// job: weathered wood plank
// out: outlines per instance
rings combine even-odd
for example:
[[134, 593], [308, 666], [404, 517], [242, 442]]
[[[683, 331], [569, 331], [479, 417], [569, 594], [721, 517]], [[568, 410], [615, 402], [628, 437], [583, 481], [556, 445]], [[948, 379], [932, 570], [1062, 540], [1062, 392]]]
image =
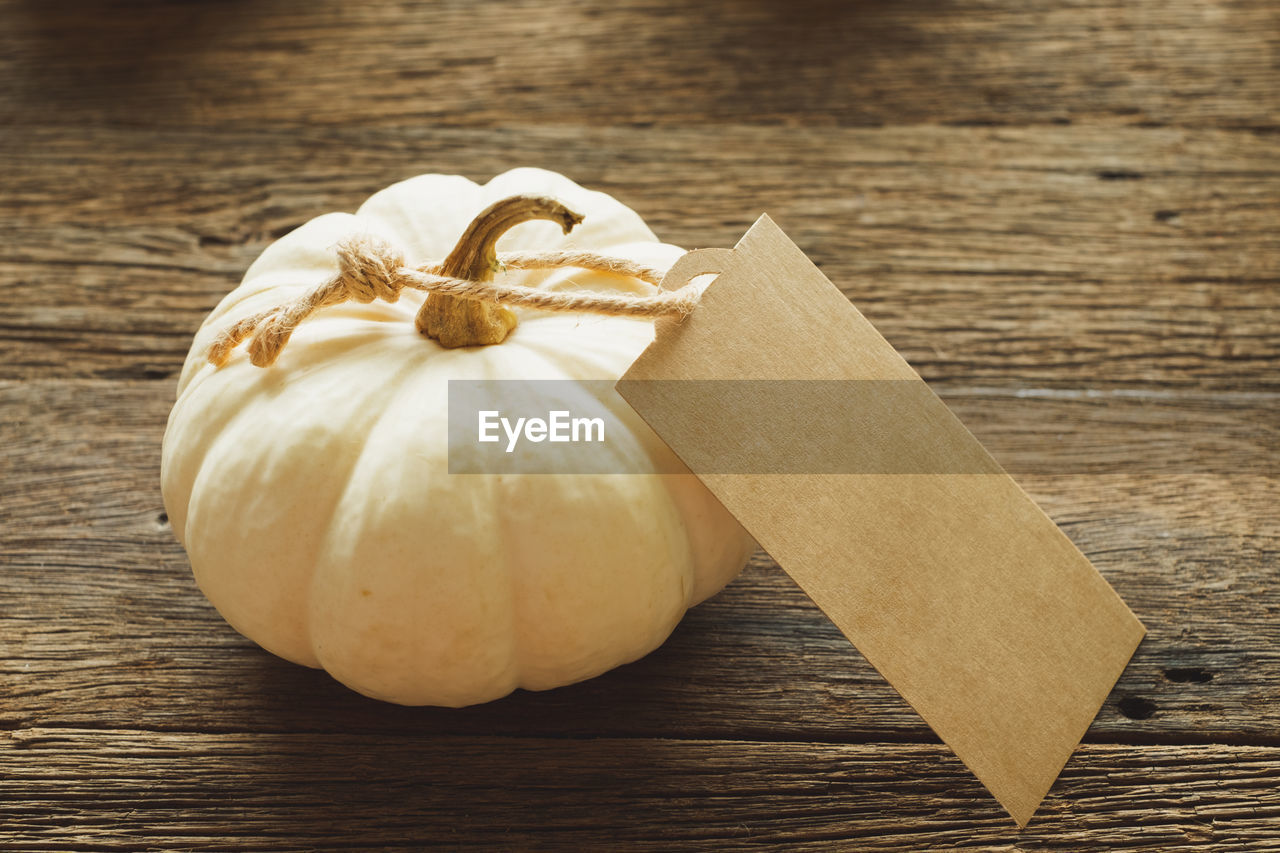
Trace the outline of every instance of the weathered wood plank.
[[[1003, 849], [1280, 849], [1279, 483], [1280, 361], [1280, 97], [1275, 64], [1280, 7], [1265, 0], [799, 3], [543, 0], [501, 4], [380, 0], [368, 3], [0, 3], [0, 472], [0, 848], [17, 850], [256, 849], [919, 849], [970, 844]], [[319, 212], [353, 208], [372, 191], [420, 171], [450, 171], [481, 180], [519, 163], [556, 168], [629, 202], [669, 241], [728, 246], [767, 209], [947, 398], [1143, 617], [1151, 632], [1029, 831], [1022, 833], [774, 564], [762, 555], [725, 593], [693, 611], [666, 645], [646, 659], [581, 685], [458, 711], [384, 706], [262, 652], [228, 628], [198, 593], [161, 510], [156, 468], [173, 378], [197, 323], [269, 241]]]
[[1280, 748], [1209, 746], [1085, 746], [1073, 758], [1028, 829], [1019, 833], [963, 766], [942, 747], [929, 745], [862, 745], [660, 739], [618, 740], [451, 737], [428, 731], [392, 737], [364, 734], [212, 734], [24, 728], [0, 734], [0, 841], [12, 849], [77, 851], [155, 848], [195, 850], [270, 849], [462, 849], [739, 850], [767, 845], [788, 849], [934, 849], [958, 845], [1041, 850], [1152, 849], [1198, 851], [1215, 844], [1239, 850], [1275, 849], [1280, 808]]
[[175, 373], [195, 326], [271, 239], [323, 211], [352, 208], [379, 187], [418, 171], [460, 171], [480, 180], [517, 163], [535, 162], [561, 169], [634, 205], [666, 239], [686, 245], [732, 245], [761, 210], [768, 210], [930, 380], [1023, 386], [1279, 390], [1280, 239], [1272, 223], [1280, 206], [1280, 138], [1233, 133], [1150, 130], [937, 128], [860, 129], [724, 128], [692, 130], [435, 130], [401, 129], [216, 134], [117, 130], [77, 139], [49, 129], [0, 139], [0, 180], [10, 191], [0, 202], [0, 223], [10, 237], [0, 248], [0, 275], [13, 284], [0, 292], [0, 376], [157, 377]]
[[[8, 489], [0, 504], [0, 725], [138, 726], [160, 729], [346, 731], [606, 735], [857, 739], [890, 738], [933, 739], [921, 722], [772, 562], [763, 556], [723, 594], [693, 611], [664, 648], [640, 662], [584, 684], [544, 694], [520, 693], [504, 701], [462, 712], [394, 708], [359, 698], [320, 674], [276, 660], [234, 633], [202, 599], [162, 514], [158, 483], [159, 444], [172, 393], [170, 382], [46, 381], [0, 384], [0, 465]], [[1280, 544], [1280, 477], [1274, 476], [1275, 400], [1168, 399], [1131, 408], [1132, 420], [1090, 421], [1091, 397], [1000, 399], [989, 394], [947, 396], [980, 437], [1034, 469], [1046, 450], [1037, 433], [1047, 423], [1076, 443], [1062, 463], [1085, 459], [1095, 473], [1029, 473], [1019, 479], [1144, 618], [1151, 632], [1091, 731], [1090, 739], [1112, 741], [1181, 739], [1280, 744], [1280, 650], [1274, 641], [1280, 598], [1273, 581]], [[1125, 399], [1112, 397], [1099, 409], [1111, 413]]]
[[670, 124], [751, 122], [779, 124], [1049, 123], [1167, 124], [1275, 128], [1280, 102], [1274, 83], [1274, 35], [1280, 28], [1280, 12], [1265, 0], [1104, 0], [1064, 2], [762, 3], [717, 2], [692, 8], [675, 0], [588, 3], [565, 0], [495, 4], [388, 2], [352, 4], [332, 2], [243, 4], [230, 11], [218, 4], [130, 3], [120, 9], [100, 3], [8, 2], [0, 42], [0, 121], [67, 124], [216, 125], [240, 122], [294, 124]]

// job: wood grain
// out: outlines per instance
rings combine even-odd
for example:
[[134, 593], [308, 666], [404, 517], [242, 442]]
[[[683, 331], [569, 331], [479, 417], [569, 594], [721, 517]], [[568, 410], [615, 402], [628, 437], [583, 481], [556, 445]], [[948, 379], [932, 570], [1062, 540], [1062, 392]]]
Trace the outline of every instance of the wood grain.
[[635, 0], [606, 4], [566, 0], [523, 0], [513, 3], [424, 2], [100, 3], [66, 5], [12, 1], [0, 45], [0, 85], [11, 92], [0, 118], [58, 124], [114, 122], [137, 125], [260, 123], [349, 125], [695, 124], [738, 123], [858, 125], [1071, 123], [1276, 128], [1280, 97], [1274, 84], [1275, 34], [1280, 28], [1280, 10], [1265, 0], [1101, 0], [1048, 3], [876, 2], [713, 0], [691, 8], [677, 0]]
[[[1277, 60], [1280, 7], [1265, 0], [924, 0], [920, 2], [541, 0], [480, 4], [447, 0], [143, 2], [0, 0], [0, 660], [0, 850], [681, 849], [1280, 850], [1280, 453], [1280, 77]], [[979, 785], [765, 554], [721, 595], [692, 611], [661, 650], [595, 680], [461, 711], [391, 707], [355, 695], [325, 675], [276, 660], [228, 628], [198, 592], [159, 502], [159, 445], [177, 372], [196, 325], [268, 243], [317, 214], [354, 208], [375, 189], [420, 172], [456, 172], [478, 180], [526, 163], [561, 170], [634, 206], [664, 239], [686, 246], [730, 245], [767, 210], [909, 359], [1126, 598], [1151, 631], [1030, 828], [1020, 834]]]
[[[762, 554], [728, 591], [691, 612], [662, 650], [635, 664], [583, 684], [543, 694], [520, 693], [502, 702], [465, 711], [392, 708], [357, 697], [327, 677], [275, 659], [229, 629], [201, 597], [163, 515], [157, 474], [160, 442], [172, 392], [170, 382], [49, 381], [0, 383], [0, 445], [7, 447], [5, 479], [15, 485], [0, 534], [0, 601], [27, 599], [30, 614], [8, 613], [0, 727], [67, 725], [230, 731], [270, 730], [489, 733], [660, 737], [670, 733], [709, 738], [934, 739], [926, 727], [773, 562]], [[1131, 407], [1128, 440], [1114, 419], [1090, 425], [1096, 398], [1043, 397], [1004, 402], [988, 394], [946, 398], [1006, 466], [1050, 469], [1020, 481], [1135, 608], [1151, 632], [1091, 730], [1090, 740], [1280, 744], [1280, 654], [1274, 635], [1280, 597], [1273, 583], [1280, 544], [1280, 479], [1257, 469], [1274, 458], [1275, 400], [1221, 414], [1216, 398], [1198, 408], [1192, 398]], [[1046, 443], [1027, 438], [1043, 422], [1055, 425], [1055, 439], [1073, 425], [1070, 454], [1046, 462]], [[1222, 469], [1191, 470], [1178, 448], [1205, 446], [1221, 456]], [[1154, 446], [1150, 433], [1175, 430], [1179, 439], [1162, 463], [1151, 449], [1134, 471], [1136, 449]], [[1077, 460], [1087, 460], [1094, 473], [1070, 472]], [[1106, 398], [1101, 410], [1116, 416], [1115, 398]], [[1271, 451], [1254, 442], [1270, 429]]]
[[[480, 181], [521, 161], [565, 170], [635, 206], [665, 240], [688, 246], [733, 245], [762, 209], [774, 217], [929, 380], [1022, 387], [1140, 387], [1280, 391], [1280, 376], [1272, 368], [1280, 351], [1280, 236], [1270, 224], [1280, 209], [1280, 137], [1185, 131], [1069, 129], [832, 129], [716, 128], [703, 130], [501, 132], [412, 130], [222, 133], [213, 142], [204, 133], [111, 130], [83, 140], [50, 130], [1, 143], [0, 179], [11, 188], [0, 213], [11, 239], [0, 247], [0, 274], [21, 286], [0, 290], [0, 378], [52, 375], [152, 378], [174, 374], [199, 322], [267, 243], [310, 218], [335, 209], [352, 210], [376, 189], [420, 171], [460, 171]], [[1142, 179], [1110, 180], [1105, 175], [1122, 172]], [[1206, 173], [1206, 160], [1225, 157]]]
[[[1083, 747], [1026, 832], [1016, 833], [957, 759], [940, 746], [827, 744], [667, 739], [650, 740], [445, 737], [429, 732], [391, 738], [366, 734], [179, 734], [58, 728], [0, 734], [0, 753], [7, 771], [0, 783], [0, 821], [19, 830], [33, 849], [72, 851], [134, 849], [150, 844], [193, 850], [276, 849], [294, 850], [535, 849], [640, 850], [848, 849], [933, 849], [965, 844], [1039, 850], [1202, 850], [1209, 846], [1263, 849], [1272, 841], [1280, 807], [1280, 748], [1208, 746]], [[598, 833], [600, 814], [611, 815], [607, 838]]]

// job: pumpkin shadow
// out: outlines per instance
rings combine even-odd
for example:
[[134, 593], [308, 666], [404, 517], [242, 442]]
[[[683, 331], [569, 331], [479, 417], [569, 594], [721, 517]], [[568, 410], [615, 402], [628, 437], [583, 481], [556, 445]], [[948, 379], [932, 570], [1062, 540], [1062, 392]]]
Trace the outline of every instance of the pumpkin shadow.
[[[585, 681], [547, 691], [517, 690], [500, 700], [458, 709], [393, 705], [357, 694], [322, 671], [296, 666], [273, 656], [244, 639], [234, 679], [241, 696], [263, 728], [272, 731], [322, 731], [394, 736], [423, 734], [547, 738], [625, 737], [720, 737], [731, 731], [744, 732], [761, 695], [777, 695], [779, 686], [795, 676], [787, 667], [785, 651], [768, 647], [794, 628], [795, 606], [808, 604], [798, 589], [787, 593], [772, 617], [751, 580], [780, 570], [761, 552], [740, 578], [711, 600], [691, 609], [662, 646], [640, 659]], [[802, 622], [842, 643], [836, 630], [810, 604]], [[742, 616], [744, 606], [754, 612], [749, 621]]]
[[[293, 665], [262, 650], [245, 638], [232, 641], [239, 650], [225, 674], [226, 689], [238, 694], [232, 719], [240, 718], [255, 730], [287, 732], [333, 732], [391, 736], [424, 734], [548, 738], [641, 737], [726, 738], [775, 737], [779, 730], [810, 731], [825, 726], [836, 704], [840, 715], [854, 721], [865, 709], [858, 697], [873, 686], [873, 704], [893, 692], [765, 552], [757, 551], [742, 574], [717, 595], [690, 610], [663, 645], [646, 656], [588, 680], [547, 691], [517, 690], [501, 699], [460, 709], [400, 706], [361, 696], [320, 670]], [[840, 671], [840, 692], [823, 679], [837, 667]]]
[[[705, 714], [682, 706], [716, 704], [735, 717], [747, 714], [749, 702], [737, 710], [721, 696], [698, 688], [707, 666], [689, 651], [718, 647], [715, 612], [705, 619], [694, 609], [664, 646], [642, 659], [585, 682], [544, 692], [516, 691], [504, 699], [463, 709], [395, 706], [358, 695], [318, 670], [309, 670], [278, 659], [245, 642], [236, 680], [242, 699], [252, 703], [253, 732], [232, 737], [225, 759], [227, 772], [237, 781], [233, 793], [211, 787], [210, 795], [270, 822], [272, 834], [302, 845], [348, 843], [358, 846], [447, 844], [457, 834], [470, 838], [491, 835], [498, 846], [551, 833], [589, 829], [602, 834], [614, 819], [650, 827], [663, 827], [674, 777], [700, 777], [703, 764], [718, 753], [708, 742], [691, 737], [706, 723]], [[703, 723], [684, 727], [680, 721], [690, 712]], [[297, 791], [296, 802], [281, 801], [281, 791]]]
[[[705, 770], [707, 761], [726, 760], [721, 748], [680, 722], [700, 703], [728, 709], [738, 720], [748, 716], [749, 700], [733, 711], [720, 691], [702, 691], [707, 656], [733, 659], [719, 627], [733, 608], [695, 608], [666, 645], [644, 659], [580, 684], [538, 693], [518, 691], [503, 700], [463, 709], [400, 707], [359, 696], [325, 674], [278, 659], [233, 632], [201, 598], [176, 554], [170, 570], [186, 585], [197, 647], [191, 659], [176, 660], [182, 681], [175, 684], [161, 667], [138, 712], [140, 721], [163, 728], [165, 745], [146, 754], [161, 767], [174, 762], [150, 787], [128, 792], [129, 815], [204, 827], [228, 849], [259, 849], [270, 843], [302, 848], [409, 849], [448, 843], [457, 836], [490, 838], [494, 849], [528, 848], [530, 839], [590, 830], [599, 845], [614, 821], [629, 823], [640, 836], [664, 826], [672, 798], [694, 795], [713, 801], [723, 794], [723, 784]], [[751, 775], [738, 748], [729, 743], [726, 753], [739, 757], [735, 772]]]
[[[696, 837], [704, 830], [721, 839], [743, 833], [762, 801], [819, 814], [891, 809], [895, 795], [884, 789], [883, 774], [871, 766], [860, 769], [857, 749], [809, 743], [832, 709], [821, 707], [822, 669], [807, 658], [823, 646], [848, 650], [847, 643], [765, 555], [758, 553], [742, 576], [717, 596], [690, 611], [666, 644], [645, 658], [585, 682], [545, 692], [518, 691], [504, 699], [463, 709], [401, 707], [358, 696], [325, 673], [282, 661], [236, 635], [207, 607], [208, 632], [222, 631], [218, 666], [206, 668], [199, 691], [184, 690], [164, 725], [188, 732], [199, 772], [155, 789], [161, 801], [182, 791], [184, 817], [227, 829], [227, 839], [271, 837], [306, 847], [345, 844], [359, 849], [436, 844], [484, 838], [500, 849], [526, 848], [539, 839], [581, 837], [594, 846], [609, 841], [612, 828], [637, 841]], [[859, 709], [841, 699], [841, 712], [856, 729]], [[781, 773], [789, 787], [775, 791], [773, 773]], [[198, 696], [220, 697], [201, 712]], [[687, 816], [672, 822], [673, 806]]]
[[[405, 708], [355, 695], [325, 675], [246, 650], [258, 672], [242, 672], [241, 689], [267, 703], [253, 711], [254, 732], [219, 737], [214, 758], [225, 777], [207, 783], [222, 812], [247, 815], [247, 827], [267, 826], [270, 836], [303, 846], [418, 847], [461, 841], [503, 850], [555, 844], [564, 849], [608, 849], [628, 842], [661, 845], [700, 840], [712, 847], [762, 831], [788, 833], [822, 820], [849, 831], [903, 807], [904, 796], [922, 783], [911, 767], [940, 760], [936, 747], [906, 744], [897, 770], [902, 782], [887, 783], [883, 765], [867, 760], [862, 746], [810, 742], [802, 712], [791, 735], [768, 720], [761, 701], [796, 674], [737, 656], [735, 645], [759, 636], [761, 623], [742, 619], [742, 604], [760, 596], [759, 584], [775, 566], [758, 556], [741, 584], [691, 612], [666, 645], [646, 658], [586, 682], [542, 693], [518, 691], [505, 699], [468, 709]], [[959, 794], [960, 810], [992, 807], [958, 761], [945, 758], [937, 790]], [[767, 643], [774, 630], [794, 631], [801, 593], [779, 595], [777, 625], [764, 627]], [[816, 611], [799, 619], [824, 632], [824, 619]], [[762, 729], [752, 732], [751, 720], [762, 720]]]

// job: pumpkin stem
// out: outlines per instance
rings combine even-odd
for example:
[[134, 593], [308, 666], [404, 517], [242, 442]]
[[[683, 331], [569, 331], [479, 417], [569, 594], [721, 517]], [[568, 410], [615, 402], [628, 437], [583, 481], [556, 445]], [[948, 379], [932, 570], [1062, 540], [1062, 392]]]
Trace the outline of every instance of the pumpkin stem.
[[[538, 219], [558, 222], [566, 234], [584, 218], [553, 199], [539, 196], [519, 195], [499, 201], [484, 210], [472, 221], [439, 269], [440, 276], [481, 282], [491, 280], [498, 267], [496, 243], [507, 230], [522, 222]], [[422, 333], [448, 348], [502, 343], [517, 323], [516, 314], [509, 308], [500, 304], [438, 293], [430, 293], [416, 317], [416, 327]]]

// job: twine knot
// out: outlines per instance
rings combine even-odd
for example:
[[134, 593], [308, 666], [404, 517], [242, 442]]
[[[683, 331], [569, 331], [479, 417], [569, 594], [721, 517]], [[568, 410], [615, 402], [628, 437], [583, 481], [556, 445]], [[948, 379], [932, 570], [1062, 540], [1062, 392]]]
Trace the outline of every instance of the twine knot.
[[349, 239], [339, 244], [337, 250], [339, 270], [336, 280], [345, 292], [346, 299], [362, 303], [368, 303], [378, 300], [396, 302], [404, 283], [399, 271], [406, 265], [405, 256], [400, 250], [383, 240], [366, 236]]

